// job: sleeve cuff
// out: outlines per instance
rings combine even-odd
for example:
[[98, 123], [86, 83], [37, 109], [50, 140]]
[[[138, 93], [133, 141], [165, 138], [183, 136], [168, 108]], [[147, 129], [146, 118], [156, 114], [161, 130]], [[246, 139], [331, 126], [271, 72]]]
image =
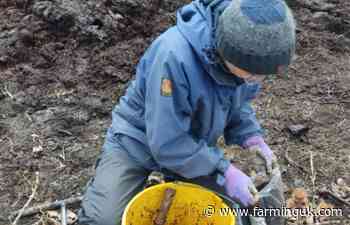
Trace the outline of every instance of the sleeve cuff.
[[218, 173], [216, 175], [216, 181], [220, 186], [224, 186], [226, 180], [224, 175], [226, 171], [230, 165], [231, 164], [230, 161], [224, 158], [222, 158], [219, 162], [217, 168]]
[[248, 148], [255, 145], [260, 145], [264, 143], [264, 140], [262, 136], [260, 135], [255, 135], [253, 136], [252, 136], [248, 138], [243, 142], [242, 147], [244, 148]]
[[217, 169], [220, 173], [224, 175], [226, 171], [230, 165], [230, 161], [224, 158], [220, 159], [220, 160], [218, 164]]

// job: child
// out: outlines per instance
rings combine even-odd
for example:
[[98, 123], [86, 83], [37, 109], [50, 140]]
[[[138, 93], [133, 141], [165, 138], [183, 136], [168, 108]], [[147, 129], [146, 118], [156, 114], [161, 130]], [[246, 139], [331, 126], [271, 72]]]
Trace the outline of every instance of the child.
[[264, 141], [261, 128], [250, 105], [251, 101], [255, 98], [259, 90], [259, 82], [265, 75], [283, 73], [290, 63], [295, 49], [295, 26], [292, 14], [283, 0], [197, 0], [180, 9], [177, 14], [177, 24], [166, 31], [153, 42], [141, 59], [137, 67], [136, 77], [112, 112], [113, 119], [112, 124], [108, 131], [103, 150], [96, 164], [96, 174], [87, 187], [79, 217], [79, 224], [91, 224], [112, 225], [120, 223], [123, 210], [132, 197], [141, 190], [149, 173], [154, 170], [176, 175], [181, 178], [222, 192], [246, 206], [253, 205], [256, 191], [249, 177], [224, 158], [222, 149], [216, 147], [217, 138], [223, 134], [227, 145], [236, 144], [248, 149], [253, 145], [258, 146], [270, 169], [273, 161], [273, 153]]

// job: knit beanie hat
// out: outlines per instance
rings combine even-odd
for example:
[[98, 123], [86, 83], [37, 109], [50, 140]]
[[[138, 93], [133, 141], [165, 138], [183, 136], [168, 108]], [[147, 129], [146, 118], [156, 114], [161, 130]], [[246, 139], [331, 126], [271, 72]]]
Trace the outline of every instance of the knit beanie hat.
[[291, 11], [283, 0], [233, 0], [219, 17], [215, 36], [216, 38], [216, 48], [219, 54], [226, 60], [232, 64], [253, 74], [275, 74], [283, 72], [290, 63], [295, 51], [295, 22]]

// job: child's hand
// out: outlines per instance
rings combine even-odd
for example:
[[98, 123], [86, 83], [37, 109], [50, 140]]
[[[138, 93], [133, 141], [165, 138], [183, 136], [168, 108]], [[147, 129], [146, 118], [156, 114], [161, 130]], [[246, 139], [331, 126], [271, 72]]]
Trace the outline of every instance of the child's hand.
[[250, 206], [251, 206], [257, 203], [259, 199], [258, 192], [255, 187], [252, 181], [248, 176], [231, 164], [225, 173], [225, 187], [227, 195], [243, 204], [245, 207]]
[[264, 158], [266, 162], [266, 166], [268, 174], [270, 175], [272, 174], [272, 170], [276, 168], [278, 166], [276, 157], [267, 144], [266, 144], [261, 136], [254, 136], [249, 138], [244, 142], [243, 147], [254, 150], [258, 150], [258, 153]]

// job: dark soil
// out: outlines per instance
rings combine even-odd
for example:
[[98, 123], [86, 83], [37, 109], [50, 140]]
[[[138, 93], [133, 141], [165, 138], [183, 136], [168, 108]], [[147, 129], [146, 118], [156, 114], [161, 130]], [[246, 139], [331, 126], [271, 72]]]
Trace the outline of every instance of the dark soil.
[[[82, 194], [87, 180], [94, 174], [94, 164], [111, 119], [111, 110], [123, 93], [129, 80], [133, 78], [138, 60], [151, 41], [175, 22], [175, 10], [187, 1], [165, 1], [158, 7], [156, 0], [95, 0], [79, 1], [58, 0], [46, 1], [32, 0], [20, 1], [0, 0], [0, 224], [9, 224], [7, 217], [10, 212], [20, 209], [31, 195], [36, 170], [40, 172], [40, 184], [38, 192], [31, 205], [62, 199]], [[286, 77], [267, 81], [260, 97], [255, 104], [258, 116], [266, 130], [267, 141], [276, 153], [282, 166], [284, 180], [288, 188], [303, 186], [310, 192], [328, 187], [339, 178], [343, 178], [350, 186], [350, 2], [341, 0], [289, 0], [298, 23], [298, 35], [297, 56]], [[286, 127], [300, 123], [310, 129], [300, 135], [292, 135]], [[40, 214], [20, 220], [19, 224], [32, 224], [40, 219]], [[310, 167], [311, 152], [316, 179], [314, 189], [311, 181], [312, 173]], [[349, 213], [342, 203], [332, 202]], [[77, 205], [71, 209], [76, 211]]]

